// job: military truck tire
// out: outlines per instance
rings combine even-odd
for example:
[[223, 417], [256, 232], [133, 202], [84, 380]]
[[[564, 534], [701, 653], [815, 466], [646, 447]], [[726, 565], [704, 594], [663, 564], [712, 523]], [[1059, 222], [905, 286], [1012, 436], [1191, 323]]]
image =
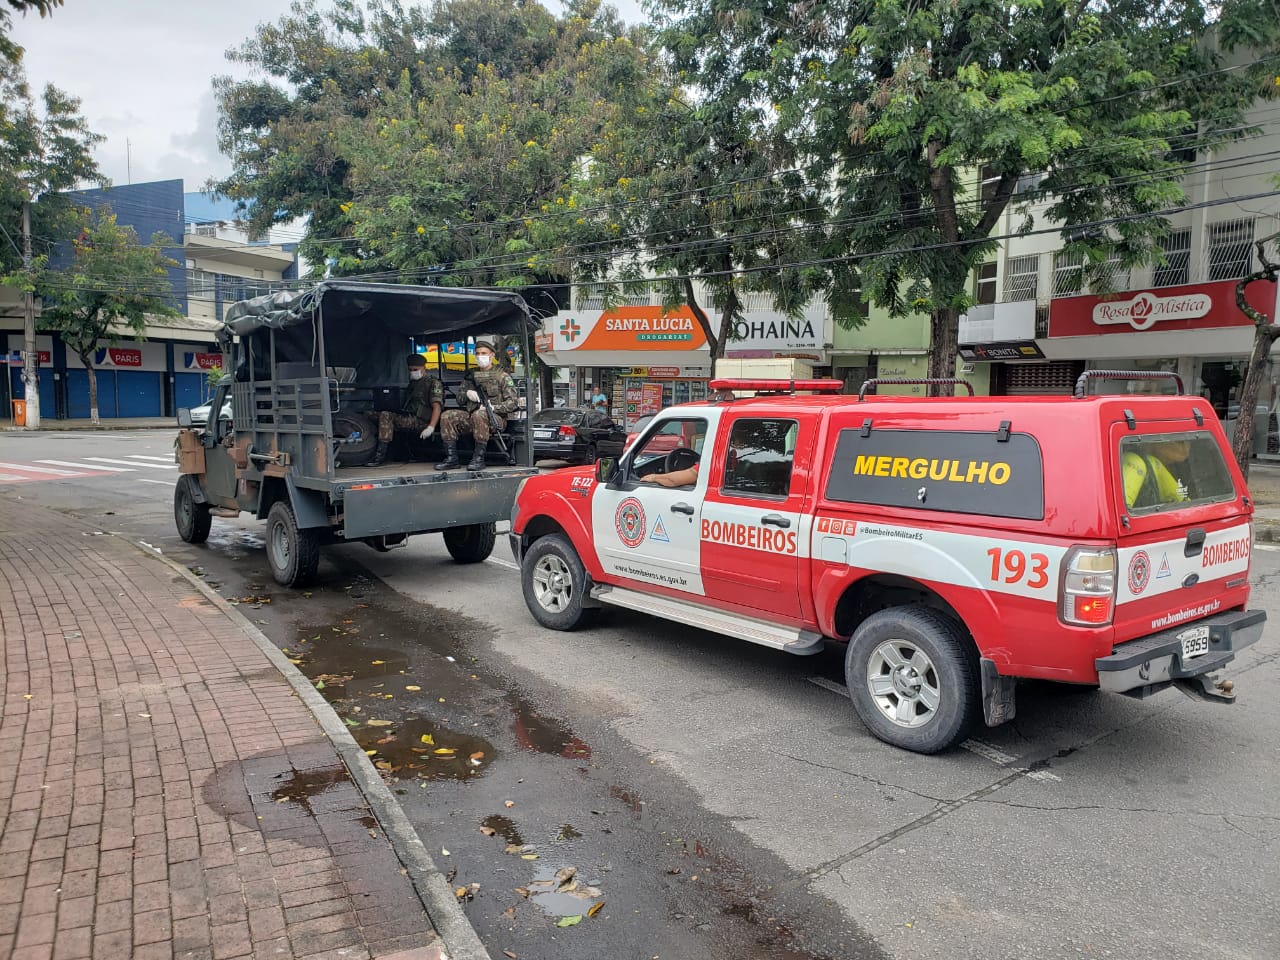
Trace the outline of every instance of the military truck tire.
[[569, 631], [588, 622], [599, 611], [593, 607], [583, 607], [589, 588], [588, 577], [577, 553], [569, 541], [562, 534], [551, 534], [539, 538], [525, 553], [521, 571], [522, 591], [531, 614], [538, 623], [550, 629]]
[[884, 609], [866, 618], [853, 633], [846, 653], [846, 684], [858, 716], [876, 737], [897, 747], [924, 754], [938, 753], [963, 740], [981, 713], [981, 693], [976, 654], [959, 624], [933, 608], [915, 605]]
[[315, 577], [319, 560], [319, 538], [314, 530], [299, 530], [293, 509], [286, 501], [277, 501], [270, 509], [267, 520], [266, 546], [269, 564], [274, 578], [281, 585], [292, 587], [304, 585]]
[[208, 538], [211, 528], [212, 519], [208, 506], [197, 502], [193, 489], [195, 482], [190, 476], [181, 476], [176, 486], [174, 497], [174, 511], [177, 530], [181, 539], [187, 543], [196, 544], [204, 543]]
[[341, 466], [361, 466], [367, 464], [376, 450], [378, 425], [376, 419], [360, 413], [343, 413], [333, 414], [332, 422], [334, 440], [348, 440], [354, 435], [359, 434], [359, 440], [337, 444], [335, 458]]
[[450, 528], [443, 531], [443, 537], [447, 550], [456, 562], [466, 564], [482, 562], [489, 557], [494, 548], [496, 540], [496, 525], [491, 522]]

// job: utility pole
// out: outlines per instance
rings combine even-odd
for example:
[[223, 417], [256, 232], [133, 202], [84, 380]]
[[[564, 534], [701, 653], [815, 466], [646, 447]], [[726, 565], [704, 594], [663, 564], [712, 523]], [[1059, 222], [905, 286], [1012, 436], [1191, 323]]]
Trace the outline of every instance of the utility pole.
[[23, 258], [26, 287], [24, 291], [24, 345], [22, 375], [26, 405], [26, 429], [37, 429], [40, 425], [39, 381], [39, 354], [36, 343], [34, 294], [30, 287], [33, 279], [32, 266], [32, 247], [30, 221], [30, 197], [24, 197], [22, 212]]

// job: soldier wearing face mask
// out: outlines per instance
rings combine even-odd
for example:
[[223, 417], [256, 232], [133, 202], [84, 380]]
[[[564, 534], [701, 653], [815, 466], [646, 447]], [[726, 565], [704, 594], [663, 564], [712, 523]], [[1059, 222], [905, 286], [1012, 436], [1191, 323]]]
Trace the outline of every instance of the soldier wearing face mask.
[[407, 358], [409, 380], [401, 412], [381, 411], [378, 416], [378, 442], [369, 465], [376, 466], [385, 462], [389, 444], [396, 430], [414, 431], [423, 441], [433, 434], [440, 419], [444, 398], [443, 384], [436, 377], [425, 375], [426, 360], [422, 355], [415, 353]]
[[446, 470], [458, 467], [457, 440], [459, 433], [471, 433], [475, 441], [475, 451], [467, 469], [474, 471], [481, 470], [485, 467], [485, 451], [490, 438], [491, 427], [488, 414], [481, 400], [481, 394], [487, 398], [498, 423], [497, 428], [503, 430], [507, 416], [518, 408], [518, 398], [512, 377], [498, 366], [493, 345], [486, 341], [477, 341], [475, 348], [477, 369], [469, 374], [470, 384], [464, 382], [464, 389], [459, 398], [462, 404], [461, 408], [446, 411], [441, 419], [441, 435], [447, 451], [447, 459], [436, 465], [436, 470]]

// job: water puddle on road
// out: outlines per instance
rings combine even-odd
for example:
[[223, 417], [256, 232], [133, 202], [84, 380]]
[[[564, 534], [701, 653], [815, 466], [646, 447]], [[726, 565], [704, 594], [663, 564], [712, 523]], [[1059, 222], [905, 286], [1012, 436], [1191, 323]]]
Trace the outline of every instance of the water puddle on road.
[[311, 800], [340, 784], [349, 782], [350, 778], [345, 767], [300, 771], [291, 768], [291, 776], [271, 793], [271, 799], [276, 802], [291, 801], [298, 803], [311, 814]]
[[481, 821], [482, 826], [494, 831], [496, 835], [503, 838], [510, 845], [523, 845], [524, 840], [513, 820], [503, 815], [495, 814], [487, 817]]
[[586, 760], [591, 757], [591, 747], [563, 724], [539, 714], [526, 702], [513, 695], [510, 699], [515, 713], [514, 732], [518, 743], [527, 750], [571, 759]]

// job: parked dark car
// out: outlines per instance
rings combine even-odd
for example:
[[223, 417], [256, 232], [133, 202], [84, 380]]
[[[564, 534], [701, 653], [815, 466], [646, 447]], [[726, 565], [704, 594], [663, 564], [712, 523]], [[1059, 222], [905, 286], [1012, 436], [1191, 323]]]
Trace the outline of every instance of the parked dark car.
[[626, 442], [626, 434], [622, 427], [611, 420], [608, 415], [587, 407], [577, 408], [547, 408], [535, 414], [531, 423], [533, 450], [535, 459], [556, 459], [582, 463], [593, 463], [600, 457], [616, 457], [621, 455]]

